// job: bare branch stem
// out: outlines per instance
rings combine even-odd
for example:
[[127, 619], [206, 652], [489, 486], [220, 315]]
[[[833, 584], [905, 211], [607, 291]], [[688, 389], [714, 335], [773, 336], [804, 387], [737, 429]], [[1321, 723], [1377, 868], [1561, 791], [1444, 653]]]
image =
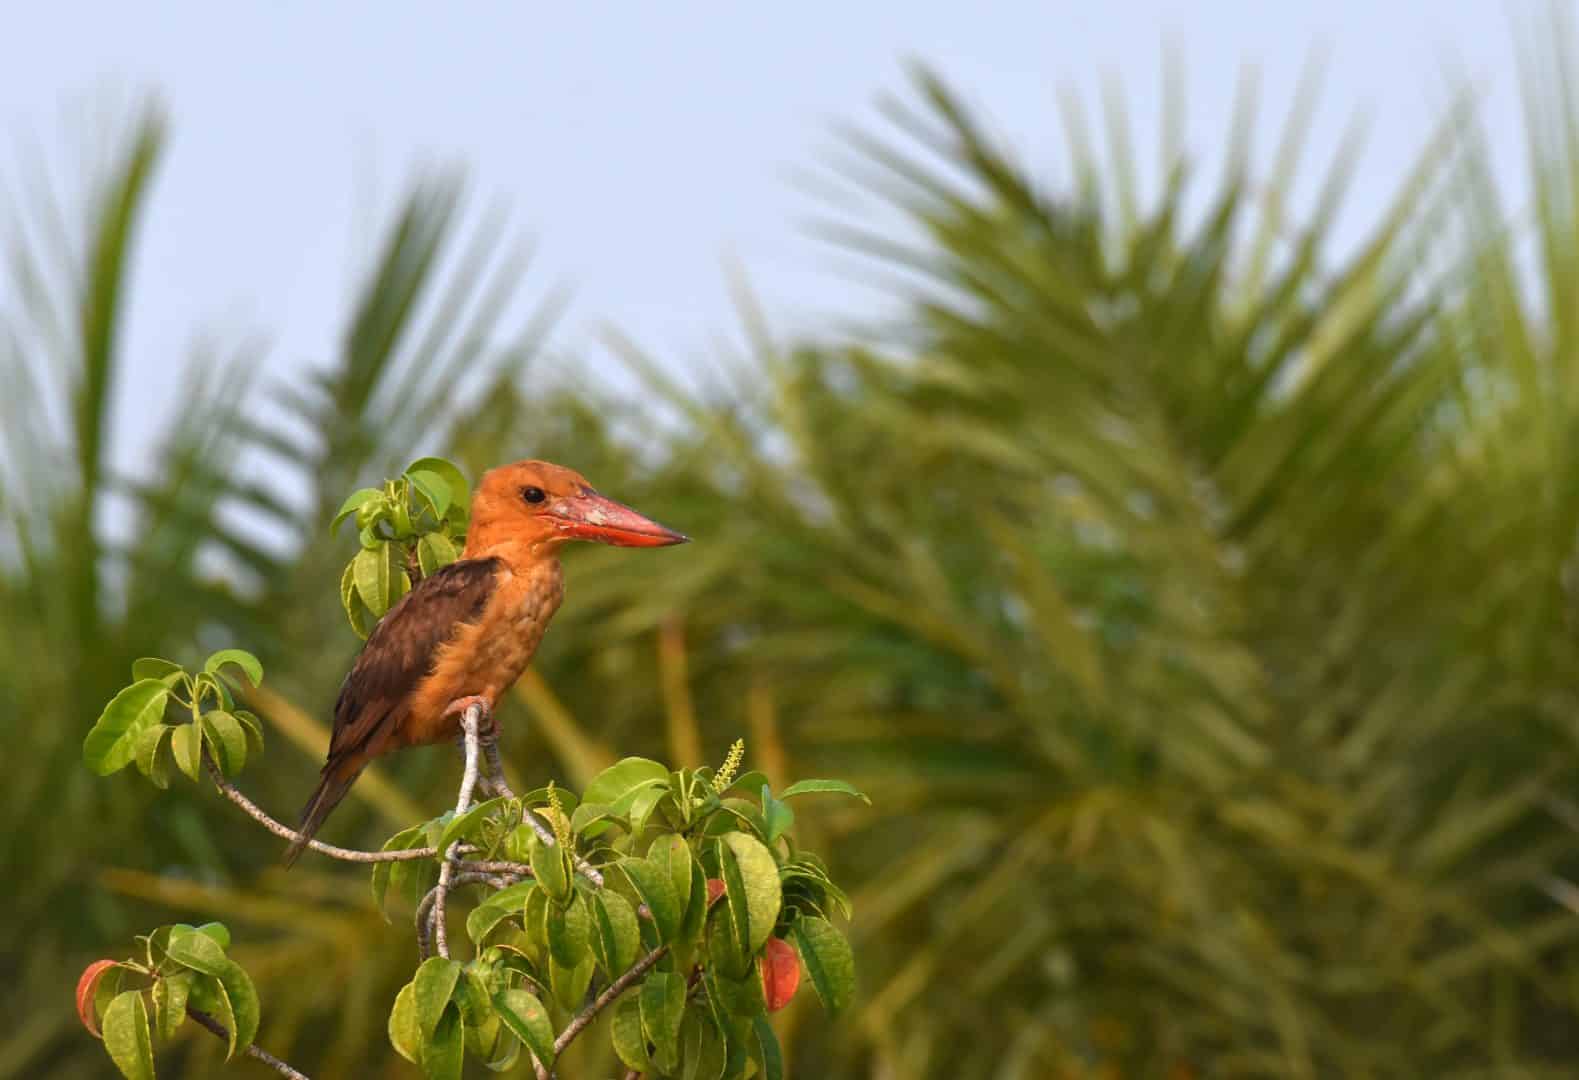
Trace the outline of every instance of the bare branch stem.
[[[595, 1020], [598, 1014], [634, 984], [666, 954], [668, 945], [661, 945], [644, 956], [629, 969], [612, 982], [585, 1008], [575, 1016], [555, 1040], [554, 1049], [556, 1060], [572, 1041]], [[537, 1073], [539, 1080], [547, 1080], [552, 1074], [538, 1062]]]
[[[483, 706], [475, 702], [465, 708], [461, 719], [465, 740], [465, 765], [454, 814], [458, 817], [470, 808], [479, 773], [479, 735]], [[449, 958], [447, 937], [447, 896], [454, 872], [454, 861], [459, 852], [460, 840], [450, 845], [441, 864], [432, 906], [433, 938], [438, 955]]]
[[[205, 750], [204, 759], [207, 770], [216, 787], [234, 804], [273, 834], [288, 841], [296, 841], [300, 834], [270, 816], [227, 780], [209, 753]], [[362, 863], [411, 861], [434, 857], [438, 849], [431, 847], [376, 852], [342, 848], [313, 839], [307, 841], [307, 848], [343, 861]]]
[[[294, 1080], [311, 1080], [305, 1074], [254, 1044], [248, 1044], [243, 1053], [271, 1067], [281, 1074]], [[186, 1014], [198, 1024], [228, 1044], [231, 1034], [217, 1019], [206, 1013], [189, 1006]]]

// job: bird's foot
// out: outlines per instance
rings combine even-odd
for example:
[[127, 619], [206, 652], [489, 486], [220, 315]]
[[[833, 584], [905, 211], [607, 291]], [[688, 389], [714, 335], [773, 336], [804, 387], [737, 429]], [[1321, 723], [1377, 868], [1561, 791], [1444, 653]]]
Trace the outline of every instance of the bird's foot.
[[479, 708], [479, 734], [486, 738], [490, 736], [495, 730], [491, 701], [487, 697], [479, 695], [469, 695], [452, 700], [443, 712], [445, 717], [462, 715], [468, 710], [474, 707]]
[[[483, 753], [483, 775], [479, 778], [484, 790], [512, 800], [516, 796], [505, 779], [498, 744], [499, 729], [494, 719], [490, 701], [478, 694], [453, 700], [446, 710], [446, 715], [464, 714], [466, 710], [474, 706], [480, 706], [479, 743]], [[465, 742], [463, 735], [458, 744], [464, 753]]]

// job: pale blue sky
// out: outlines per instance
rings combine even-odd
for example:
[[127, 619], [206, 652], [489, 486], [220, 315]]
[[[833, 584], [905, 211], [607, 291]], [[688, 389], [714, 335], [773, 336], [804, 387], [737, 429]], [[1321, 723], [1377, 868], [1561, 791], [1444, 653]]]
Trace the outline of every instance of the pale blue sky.
[[1066, 84], [1095, 106], [1105, 75], [1121, 83], [1143, 152], [1157, 143], [1162, 42], [1175, 40], [1185, 61], [1189, 148], [1210, 166], [1218, 165], [1240, 68], [1251, 61], [1262, 71], [1262, 146], [1268, 149], [1311, 48], [1324, 42], [1331, 54], [1312, 149], [1330, 155], [1347, 121], [1363, 108], [1371, 131], [1346, 225], [1353, 231], [1379, 211], [1446, 103], [1451, 70], [1479, 85], [1507, 183], [1522, 175], [1512, 24], [1537, 24], [1545, 5], [1474, 2], [1191, 3], [559, 4], [554, 3], [51, 3], [12, 7], [0, 46], [0, 175], [37, 139], [60, 170], [73, 169], [105, 104], [153, 89], [168, 103], [174, 135], [140, 239], [126, 350], [135, 377], [125, 382], [117, 448], [141, 456], [163, 397], [196, 335], [268, 335], [274, 367], [283, 373], [331, 354], [369, 238], [366, 209], [375, 194], [385, 205], [414, 163], [464, 162], [480, 194], [504, 196], [540, 246], [532, 284], [572, 283], [577, 302], [554, 340], [590, 365], [606, 364], [591, 328], [610, 321], [674, 363], [702, 352], [734, 323], [721, 266], [726, 256], [740, 261], [778, 328], [817, 327], [834, 313], [861, 314], [868, 302], [802, 226], [813, 205], [788, 179], [827, 153], [834, 120], [874, 121], [874, 96], [904, 88], [903, 60], [920, 57], [937, 67], [1027, 159], [1055, 175], [1063, 165], [1055, 94]]

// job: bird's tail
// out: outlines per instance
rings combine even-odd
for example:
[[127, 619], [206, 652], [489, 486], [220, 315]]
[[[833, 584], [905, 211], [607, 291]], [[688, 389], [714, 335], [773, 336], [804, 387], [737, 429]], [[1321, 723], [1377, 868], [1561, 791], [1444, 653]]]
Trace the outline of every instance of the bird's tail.
[[286, 868], [292, 866], [329, 815], [348, 792], [362, 770], [362, 763], [331, 762], [324, 767], [319, 782], [303, 811], [297, 830], [298, 836], [287, 849], [283, 861]]

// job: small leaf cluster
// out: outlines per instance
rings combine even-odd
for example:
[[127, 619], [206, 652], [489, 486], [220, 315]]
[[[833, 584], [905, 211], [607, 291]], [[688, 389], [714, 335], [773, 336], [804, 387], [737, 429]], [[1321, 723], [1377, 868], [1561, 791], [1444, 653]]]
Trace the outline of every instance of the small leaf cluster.
[[464, 475], [453, 462], [431, 456], [414, 461], [398, 478], [385, 481], [382, 486], [359, 489], [347, 498], [331, 522], [331, 533], [349, 518], [354, 518], [361, 548], [341, 573], [340, 595], [346, 615], [355, 632], [365, 639], [373, 626], [421, 578], [454, 561], [463, 545], [470, 513], [470, 487]]
[[[521, 880], [483, 895], [465, 921], [476, 954], [468, 961], [429, 957], [398, 996], [388, 1021], [395, 1049], [434, 1080], [458, 1077], [468, 1053], [498, 1070], [508, 1069], [524, 1050], [546, 1067], [554, 1065], [556, 1033], [595, 995], [657, 952], [656, 961], [607, 1008], [605, 1029], [621, 1062], [649, 1077], [726, 1078], [782, 1076], [781, 1053], [766, 1016], [794, 996], [803, 967], [823, 1005], [835, 1012], [847, 1004], [855, 986], [851, 947], [828, 916], [849, 913], [848, 901], [817, 856], [797, 848], [787, 830], [795, 818], [786, 800], [822, 791], [865, 797], [841, 781], [806, 781], [775, 795], [760, 772], [734, 776], [735, 767], [673, 771], [658, 762], [632, 756], [593, 778], [580, 797], [550, 786], [515, 800], [491, 800], [460, 816], [448, 815], [390, 838], [389, 849], [465, 842], [475, 860], [519, 860]], [[381, 905], [391, 884], [415, 901], [431, 882], [437, 863], [382, 864], [374, 870], [374, 897]], [[547, 819], [556, 839], [547, 844], [522, 820], [528, 809]], [[576, 869], [578, 857], [599, 868], [603, 888]]]
[[168, 787], [170, 760], [190, 779], [197, 780], [206, 751], [227, 775], [239, 775], [249, 756], [262, 752], [262, 725], [252, 712], [238, 707], [227, 668], [237, 668], [254, 688], [262, 683], [262, 665], [252, 654], [240, 649], [223, 649], [209, 656], [200, 671], [190, 672], [172, 661], [150, 657], [138, 659], [132, 666], [133, 680], [108, 703], [83, 742], [83, 758], [88, 767], [100, 775], [109, 775], [135, 762], [139, 770], [161, 789]]
[[79, 1017], [88, 1031], [101, 1039], [113, 1063], [128, 1080], [150, 1080], [154, 1077], [153, 1044], [171, 1040], [188, 1016], [188, 1009], [203, 1012], [223, 1026], [228, 1036], [227, 1060], [252, 1044], [260, 1019], [259, 999], [249, 975], [227, 955], [231, 937], [226, 927], [217, 922], [195, 927], [185, 924], [166, 926], [139, 940], [143, 947], [143, 957], [118, 961], [105, 959], [89, 965], [80, 976], [76, 994]]

